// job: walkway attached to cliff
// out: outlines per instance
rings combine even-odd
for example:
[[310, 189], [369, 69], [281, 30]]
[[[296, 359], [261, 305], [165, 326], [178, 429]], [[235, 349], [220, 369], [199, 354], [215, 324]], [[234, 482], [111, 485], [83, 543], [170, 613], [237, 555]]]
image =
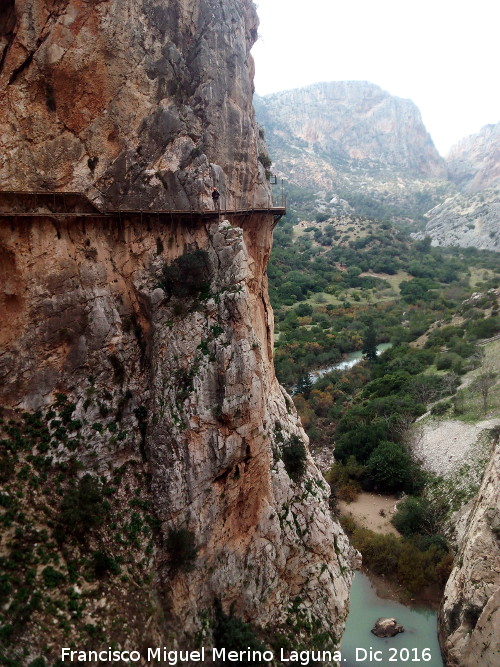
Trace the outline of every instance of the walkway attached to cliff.
[[157, 218], [159, 222], [167, 222], [174, 219], [194, 222], [227, 217], [232, 218], [238, 218], [244, 220], [254, 215], [265, 214], [273, 215], [275, 225], [286, 213], [286, 206], [273, 206], [254, 208], [243, 208], [226, 209], [221, 207], [220, 211], [204, 209], [154, 209], [138, 208], [116, 209], [102, 209], [80, 192], [48, 192], [0, 191], [0, 216], [15, 217], [48, 217], [101, 217], [105, 219], [137, 216], [153, 219]]

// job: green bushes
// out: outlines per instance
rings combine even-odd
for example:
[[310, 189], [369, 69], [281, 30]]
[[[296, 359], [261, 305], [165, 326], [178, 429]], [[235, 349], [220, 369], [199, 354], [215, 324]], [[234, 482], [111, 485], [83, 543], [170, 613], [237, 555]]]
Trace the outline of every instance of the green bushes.
[[341, 461], [337, 461], [325, 474], [325, 478], [329, 483], [331, 487], [333, 496], [339, 500], [343, 500], [349, 502], [354, 501], [361, 490], [361, 481], [365, 471], [365, 467], [359, 464], [354, 456], [350, 456], [345, 465]]
[[446, 413], [451, 407], [451, 401], [442, 401], [440, 402], [435, 404], [431, 409], [431, 414], [436, 416], [440, 416]]
[[428, 510], [424, 501], [411, 496], [401, 502], [398, 506], [397, 512], [393, 518], [392, 523], [401, 534], [407, 537], [423, 532], [428, 524]]
[[352, 522], [348, 523], [344, 522], [344, 526], [350, 534], [352, 545], [362, 553], [364, 564], [376, 574], [394, 577], [412, 595], [419, 593], [427, 586], [436, 586], [443, 587], [451, 571], [453, 559], [442, 544], [432, 543], [424, 543], [421, 549], [414, 541], [390, 535], [382, 535], [366, 529], [354, 526]]
[[386, 441], [379, 444], [376, 449], [372, 452], [367, 462], [366, 471], [366, 475], [377, 491], [381, 491], [392, 493], [403, 491], [410, 492], [422, 485], [422, 479], [417, 467], [411, 458], [399, 444], [390, 441]]
[[62, 500], [56, 535], [58, 541], [63, 542], [67, 533], [82, 541], [87, 532], [102, 525], [109, 506], [103, 498], [101, 485], [98, 479], [86, 473], [77, 484], [69, 488]]
[[93, 567], [96, 578], [100, 579], [104, 577], [109, 573], [115, 575], [120, 573], [121, 569], [116, 560], [103, 550], [93, 552]]
[[453, 370], [455, 373], [460, 374], [463, 368], [463, 359], [457, 354], [453, 352], [445, 352], [437, 355], [435, 363], [437, 370]]
[[193, 570], [195, 561], [197, 557], [197, 551], [194, 533], [184, 528], [170, 528], [166, 540], [166, 548], [169, 555], [169, 564], [174, 571], [188, 572]]
[[63, 574], [57, 570], [56, 570], [51, 566], [47, 566], [42, 572], [42, 577], [45, 584], [48, 588], [56, 588], [65, 582], [65, 578]]
[[210, 281], [212, 273], [209, 255], [205, 250], [199, 249], [193, 252], [182, 255], [176, 259], [170, 264], [165, 266], [163, 272], [161, 286], [169, 297], [174, 296], [180, 299], [187, 298], [208, 298], [210, 291]]
[[282, 447], [282, 456], [286, 471], [292, 480], [297, 481], [302, 477], [306, 469], [307, 452], [303, 442], [296, 436], [292, 436], [291, 441]]
[[500, 332], [500, 316], [493, 316], [488, 318], [469, 322], [466, 326], [467, 334], [470, 339], [475, 340], [483, 338], [489, 338], [494, 336]]

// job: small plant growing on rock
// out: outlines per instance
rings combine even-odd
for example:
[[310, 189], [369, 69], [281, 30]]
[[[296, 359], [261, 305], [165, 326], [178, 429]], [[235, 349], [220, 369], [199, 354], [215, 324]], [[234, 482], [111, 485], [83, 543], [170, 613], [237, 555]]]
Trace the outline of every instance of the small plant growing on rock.
[[103, 499], [101, 483], [94, 477], [87, 474], [79, 480], [77, 485], [68, 489], [62, 501], [56, 535], [59, 541], [63, 542], [68, 533], [79, 539], [83, 539], [88, 530], [99, 527], [103, 523], [108, 507], [107, 503]]

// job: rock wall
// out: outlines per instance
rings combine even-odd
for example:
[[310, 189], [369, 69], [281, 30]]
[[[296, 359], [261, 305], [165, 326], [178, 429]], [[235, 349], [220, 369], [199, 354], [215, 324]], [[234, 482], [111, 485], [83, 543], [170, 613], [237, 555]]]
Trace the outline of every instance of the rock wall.
[[500, 641], [498, 633], [500, 622], [500, 450], [497, 439], [495, 451], [483, 479], [479, 493], [469, 516], [462, 542], [455, 560], [455, 566], [447, 583], [439, 616], [440, 641], [448, 667], [471, 667], [475, 665], [490, 667], [497, 665], [500, 655]]
[[[271, 246], [273, 215], [253, 215], [225, 220], [171, 212], [211, 208], [210, 188], [215, 183], [222, 193], [222, 207], [268, 207], [270, 190], [259, 156], [264, 149], [252, 115], [253, 65], [249, 50], [256, 38], [257, 18], [251, 0], [100, 0], [9, 0], [0, 7], [0, 177], [2, 181], [0, 228], [0, 352], [0, 496], [2, 568], [0, 657], [26, 666], [39, 657], [56, 662], [61, 646], [129, 648], [211, 645], [219, 607], [253, 623], [267, 637], [298, 645], [337, 645], [347, 612], [351, 551], [345, 536], [328, 511], [328, 488], [307, 451], [307, 440], [291, 400], [278, 385], [273, 368], [273, 318], [267, 295], [266, 265]], [[103, 208], [123, 212], [99, 215]]]
[[7, 0], [0, 9], [0, 178], [3, 190], [85, 192], [92, 200], [107, 209], [200, 209], [211, 205], [210, 190], [214, 183], [221, 190], [225, 207], [256, 207], [269, 204], [269, 194], [263, 166], [258, 162], [259, 140], [252, 117], [253, 65], [250, 49], [257, 36], [258, 21], [252, 0], [95, 0]]
[[[307, 454], [306, 469], [300, 479], [286, 470], [284, 451], [289, 444], [307, 441], [291, 400], [279, 386], [272, 370], [273, 320], [268, 300], [265, 268], [270, 249], [272, 216], [254, 217], [238, 228], [226, 221], [192, 225], [147, 214], [133, 218], [117, 218], [104, 225], [102, 217], [2, 218], [1, 225], [2, 306], [9, 316], [0, 323], [0, 400], [9, 415], [50, 409], [62, 394], [72, 402], [72, 421], [80, 435], [53, 440], [50, 466], [78, 459], [81, 477], [87, 471], [111, 480], [118, 469], [132, 462], [160, 526], [155, 561], [149, 565], [150, 582], [142, 598], [160, 600], [162, 612], [143, 618], [144, 611], [125, 612], [127, 635], [113, 625], [113, 615], [131, 584], [119, 592], [108, 590], [106, 603], [90, 602], [86, 613], [104, 629], [104, 641], [134, 646], [134, 641], [193, 641], [194, 633], [210, 634], [206, 624], [217, 597], [227, 609], [234, 602], [236, 615], [268, 629], [293, 627], [297, 637], [304, 633], [296, 618], [307, 619], [315, 630], [339, 638], [345, 620], [351, 574], [347, 539], [328, 513], [328, 488]], [[53, 648], [76, 640], [83, 621], [67, 616], [66, 643], [61, 630], [53, 627], [41, 608], [20, 632], [16, 645], [30, 648], [32, 658], [47, 640]], [[182, 527], [193, 535], [198, 553], [191, 572], [174, 569], [169, 559], [168, 534]], [[127, 486], [120, 490], [125, 508], [135, 493]], [[68, 555], [61, 551], [57, 565], [65, 577]], [[162, 273], [164, 265], [176, 267], [172, 284]], [[114, 532], [106, 523], [108, 549], [121, 549], [112, 541]], [[45, 516], [40, 526], [54, 534]], [[83, 576], [78, 586], [94, 590]], [[34, 465], [28, 455], [16, 464]], [[189, 264], [174, 263], [181, 256]], [[56, 500], [53, 515], [61, 511]]]

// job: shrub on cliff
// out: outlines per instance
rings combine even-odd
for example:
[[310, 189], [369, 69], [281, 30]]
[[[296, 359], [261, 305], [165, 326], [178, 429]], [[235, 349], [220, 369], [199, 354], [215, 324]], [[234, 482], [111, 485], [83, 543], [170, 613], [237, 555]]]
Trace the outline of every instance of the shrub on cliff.
[[101, 483], [93, 476], [86, 474], [76, 485], [68, 489], [62, 501], [56, 535], [59, 542], [63, 542], [67, 533], [81, 540], [89, 530], [101, 526], [110, 505], [103, 498]]
[[195, 543], [195, 537], [193, 532], [183, 528], [170, 528], [168, 534], [166, 541], [166, 546], [169, 557], [169, 564], [174, 570], [188, 572], [194, 569], [194, 565], [197, 555], [197, 549]]
[[292, 480], [297, 481], [302, 477], [305, 471], [306, 467], [307, 452], [303, 443], [297, 436], [292, 436], [291, 441], [282, 448], [282, 456], [286, 471]]
[[[220, 601], [216, 599], [215, 606], [214, 645], [217, 649], [226, 648], [227, 651], [264, 651], [265, 647], [258, 639], [252, 626], [236, 616], [232, 605], [227, 615], [223, 610]], [[259, 661], [246, 661], [244, 660], [237, 663], [242, 666], [251, 665], [262, 665], [266, 663]]]
[[211, 271], [210, 259], [208, 254], [205, 250], [199, 249], [196, 251], [182, 255], [175, 259], [172, 263], [165, 266], [163, 272], [161, 286], [168, 296], [175, 296], [179, 298], [206, 298], [209, 294]]

